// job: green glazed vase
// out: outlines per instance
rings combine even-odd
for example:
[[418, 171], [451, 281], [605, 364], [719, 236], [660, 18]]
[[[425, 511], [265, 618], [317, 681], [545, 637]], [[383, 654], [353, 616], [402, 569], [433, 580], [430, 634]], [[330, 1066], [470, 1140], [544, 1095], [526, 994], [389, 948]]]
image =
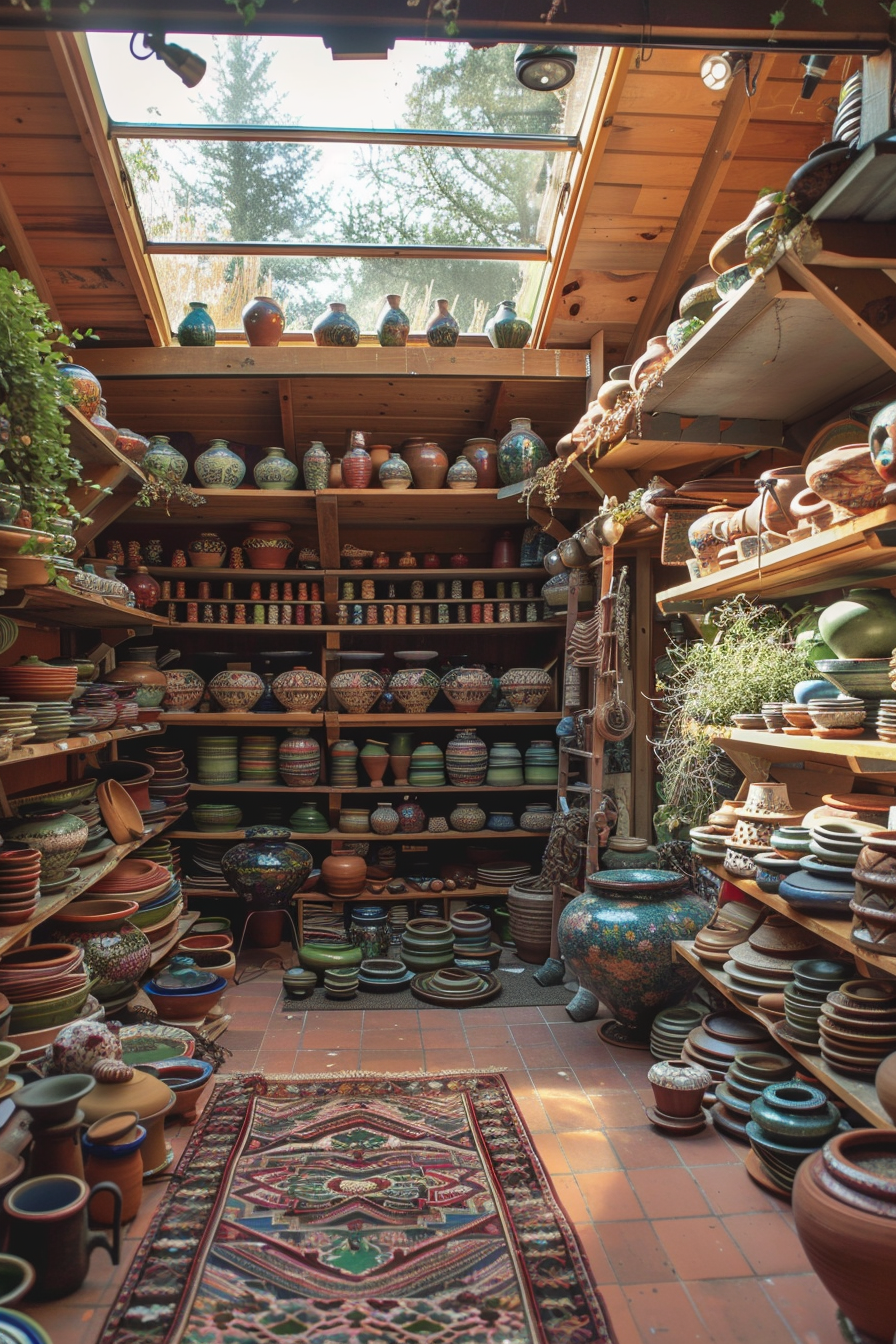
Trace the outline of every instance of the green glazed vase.
[[246, 471], [245, 464], [239, 456], [229, 449], [228, 442], [223, 439], [213, 439], [206, 450], [197, 457], [194, 464], [194, 471], [202, 486], [207, 489], [231, 490], [237, 488], [243, 481]]
[[400, 309], [400, 295], [388, 295], [376, 323], [376, 333], [381, 347], [404, 347], [407, 343], [410, 327], [409, 317]]
[[183, 482], [189, 469], [188, 459], [172, 446], [167, 436], [155, 435], [150, 438], [150, 445], [140, 464], [144, 470], [158, 480], [174, 484]]
[[887, 658], [896, 646], [896, 602], [886, 590], [856, 588], [848, 591], [847, 596], [823, 610], [818, 618], [818, 628], [822, 638], [838, 659]]
[[210, 347], [216, 344], [216, 326], [204, 302], [190, 302], [190, 311], [181, 322], [177, 330], [178, 343], [183, 347]]
[[292, 488], [298, 478], [298, 467], [287, 458], [282, 447], [270, 447], [265, 450], [265, 458], [254, 467], [253, 473], [256, 486], [261, 489], [276, 489], [287, 490]]
[[506, 300], [501, 302], [495, 313], [485, 325], [485, 332], [494, 348], [524, 348], [532, 332], [531, 324], [517, 315], [514, 301]]

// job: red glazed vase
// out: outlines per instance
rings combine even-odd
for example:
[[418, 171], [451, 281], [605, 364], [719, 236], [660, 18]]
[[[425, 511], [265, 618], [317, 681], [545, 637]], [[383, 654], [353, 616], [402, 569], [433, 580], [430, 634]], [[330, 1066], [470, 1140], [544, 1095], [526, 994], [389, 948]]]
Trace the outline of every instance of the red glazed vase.
[[144, 610], [152, 610], [158, 602], [161, 592], [160, 586], [145, 566], [138, 566], [135, 570], [127, 573], [123, 576], [125, 584], [134, 594], [137, 608]]
[[269, 296], [256, 296], [241, 312], [242, 323], [249, 346], [268, 347], [277, 346], [285, 328], [285, 316], [280, 306]]
[[494, 545], [492, 555], [492, 568], [514, 568], [519, 566], [519, 549], [510, 531], [505, 531]]
[[364, 489], [369, 485], [373, 472], [373, 462], [368, 452], [362, 446], [355, 446], [345, 454], [342, 460], [342, 479], [344, 487], [352, 489]]

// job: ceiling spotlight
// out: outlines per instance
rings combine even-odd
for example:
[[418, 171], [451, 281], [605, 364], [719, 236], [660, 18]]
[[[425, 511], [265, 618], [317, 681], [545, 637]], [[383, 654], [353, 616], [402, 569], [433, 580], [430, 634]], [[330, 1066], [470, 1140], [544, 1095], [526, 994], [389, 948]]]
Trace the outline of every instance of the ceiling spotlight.
[[534, 91], [557, 91], [572, 82], [576, 70], [577, 54], [573, 48], [561, 46], [529, 44], [521, 44], [517, 50], [514, 63], [515, 77], [525, 87]]
[[188, 49], [173, 43], [166, 42], [164, 33], [155, 33], [142, 34], [143, 46], [147, 49], [145, 54], [138, 53], [133, 46], [139, 34], [133, 34], [130, 43], [131, 54], [138, 60], [145, 60], [154, 54], [169, 69], [178, 75], [187, 88], [195, 88], [203, 78], [206, 72], [206, 61]]
[[708, 53], [701, 62], [700, 69], [700, 75], [703, 83], [711, 90], [718, 91], [725, 89], [732, 81], [738, 70], [744, 68], [745, 62], [743, 56], [730, 52]]
[[800, 63], [805, 69], [800, 96], [804, 100], [811, 98], [821, 80], [833, 61], [833, 55], [807, 54], [800, 57]]

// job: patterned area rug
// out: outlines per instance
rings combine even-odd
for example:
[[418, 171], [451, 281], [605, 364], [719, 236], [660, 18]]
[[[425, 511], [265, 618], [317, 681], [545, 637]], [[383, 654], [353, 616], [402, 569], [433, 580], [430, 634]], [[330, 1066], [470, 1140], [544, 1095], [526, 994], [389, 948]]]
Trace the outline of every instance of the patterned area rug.
[[267, 1078], [244, 1076], [219, 1085], [203, 1113], [102, 1333], [100, 1344], [473, 1344], [607, 1344], [612, 1337], [581, 1250], [501, 1075], [436, 1075]]

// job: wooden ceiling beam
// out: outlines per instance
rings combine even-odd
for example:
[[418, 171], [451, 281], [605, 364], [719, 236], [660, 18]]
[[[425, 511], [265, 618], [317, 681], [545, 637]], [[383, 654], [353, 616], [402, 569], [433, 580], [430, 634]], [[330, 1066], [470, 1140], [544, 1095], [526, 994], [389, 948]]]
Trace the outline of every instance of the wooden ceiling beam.
[[[744, 77], [737, 75], [730, 86], [650, 292], [645, 302], [628, 347], [628, 360], [636, 358], [643, 350], [687, 274], [692, 254], [711, 214], [732, 162], [750, 122], [753, 100], [747, 96]], [[758, 96], [771, 74], [775, 58], [766, 55], [758, 75], [754, 98]]]
[[78, 131], [92, 166], [93, 173], [153, 345], [158, 347], [171, 345], [170, 322], [152, 265], [145, 251], [146, 243], [125, 170], [109, 142], [107, 120], [85, 38], [71, 33], [49, 33], [46, 39], [70, 106], [72, 120]]
[[5, 188], [0, 180], [0, 239], [6, 250], [0, 256], [0, 265], [8, 265], [31, 282], [39, 298], [47, 307], [54, 320], [61, 321], [49, 286]]

